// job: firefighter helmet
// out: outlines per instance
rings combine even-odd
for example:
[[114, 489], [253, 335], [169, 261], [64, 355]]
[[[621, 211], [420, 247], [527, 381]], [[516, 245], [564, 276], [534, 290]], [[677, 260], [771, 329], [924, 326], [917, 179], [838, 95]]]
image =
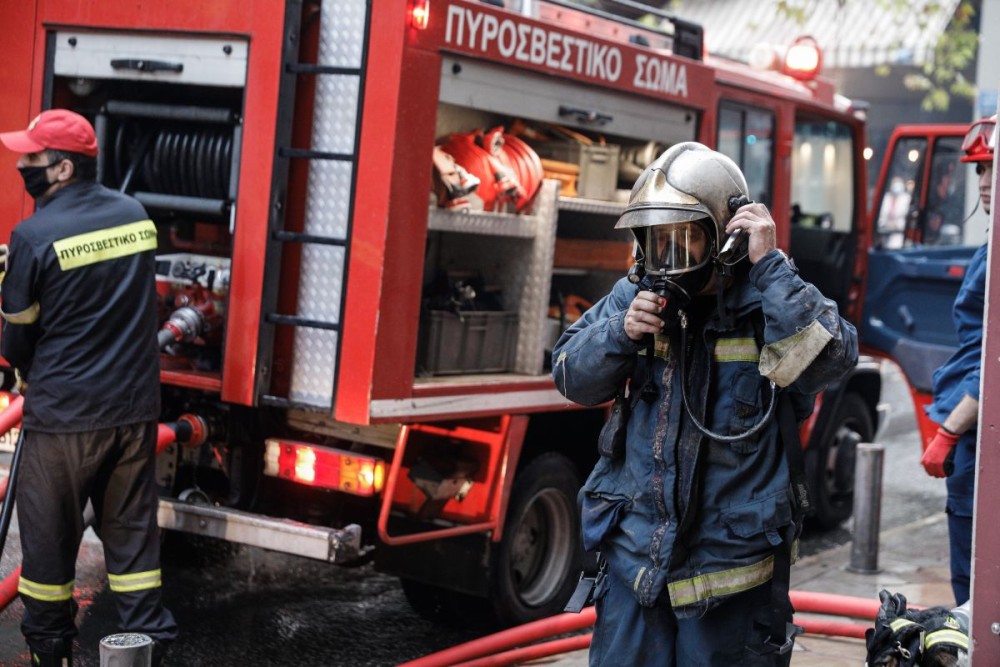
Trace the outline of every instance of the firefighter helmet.
[[[616, 229], [632, 229], [646, 262], [645, 271], [653, 274], [668, 275], [695, 269], [706, 264], [709, 259], [717, 259], [725, 237], [725, 226], [733, 215], [729, 203], [731, 198], [748, 197], [748, 186], [740, 169], [730, 158], [699, 143], [685, 142], [671, 147], [645, 168], [633, 187], [626, 209], [616, 224]], [[695, 225], [700, 226], [708, 236], [706, 253], [691, 252], [689, 243], [671, 245], [674, 250], [670, 253], [659, 252], [653, 242], [658, 239], [662, 242], [665, 235], [677, 240], [681, 234], [689, 236]], [[668, 225], [674, 229], [657, 229]]]
[[997, 114], [992, 117], [978, 120], [971, 124], [962, 143], [962, 150], [964, 154], [961, 158], [961, 162], [993, 162], [997, 140]]

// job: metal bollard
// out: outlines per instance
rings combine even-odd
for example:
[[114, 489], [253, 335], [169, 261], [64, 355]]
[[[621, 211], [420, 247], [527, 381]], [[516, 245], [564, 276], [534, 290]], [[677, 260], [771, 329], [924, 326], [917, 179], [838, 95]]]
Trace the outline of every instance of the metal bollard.
[[153, 642], [149, 636], [139, 633], [122, 633], [106, 636], [100, 643], [100, 667], [151, 667]]
[[878, 564], [884, 449], [883, 445], [870, 443], [859, 443], [856, 448], [856, 456], [853, 513], [853, 536], [848, 571], [866, 574], [879, 572]]

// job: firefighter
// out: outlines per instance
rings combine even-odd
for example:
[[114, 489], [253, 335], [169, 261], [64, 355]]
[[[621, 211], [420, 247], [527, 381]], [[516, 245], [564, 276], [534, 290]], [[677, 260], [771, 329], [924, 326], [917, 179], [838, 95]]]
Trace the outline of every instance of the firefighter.
[[20, 156], [16, 162], [28, 193], [36, 202], [36, 213], [17, 225], [10, 238], [8, 267], [1, 288], [3, 325], [0, 354], [18, 370], [25, 396], [22, 426], [24, 440], [19, 475], [17, 505], [23, 561], [19, 590], [24, 606], [22, 629], [35, 665], [72, 665], [72, 640], [77, 633], [73, 595], [76, 558], [85, 526], [82, 512], [89, 499], [95, 511], [95, 530], [103, 544], [110, 588], [115, 598], [122, 631], [145, 633], [154, 640], [154, 664], [161, 660], [166, 644], [176, 636], [176, 622], [162, 604], [154, 456], [160, 402], [155, 281], [156, 228], [138, 201], [95, 183], [98, 147], [93, 128], [85, 118], [68, 110], [54, 109], [39, 114], [25, 130], [0, 134], [0, 142]]
[[[585, 548], [600, 551], [600, 569], [593, 594], [598, 612], [590, 652], [590, 665], [788, 665], [795, 634], [788, 595], [789, 564], [806, 504], [797, 426], [811, 411], [814, 395], [857, 363], [856, 330], [839, 316], [836, 305], [800, 277], [792, 261], [775, 246], [775, 225], [765, 205], [747, 202], [747, 183], [731, 159], [694, 142], [672, 146], [644, 170], [616, 227], [634, 231], [637, 266], [561, 336], [553, 352], [553, 375], [560, 392], [574, 402], [595, 406], [616, 397], [614, 414], [627, 415], [618, 426], [612, 418], [601, 435], [600, 458], [580, 493]], [[728, 233], [748, 244], [735, 251], [726, 242]]]
[[[933, 401], [927, 409], [928, 416], [940, 426], [924, 453], [921, 462], [928, 474], [935, 477], [947, 477], [947, 511], [949, 528], [951, 581], [956, 603], [960, 605], [969, 599], [970, 585], [976, 449], [985, 301], [987, 264], [987, 243], [976, 250], [969, 263], [952, 311], [952, 315], [959, 341], [959, 348], [935, 373], [933, 379]], [[981, 202], [986, 213], [990, 214], [994, 156], [997, 139], [997, 117], [993, 117], [972, 123], [962, 145], [963, 155], [960, 161], [975, 164]]]

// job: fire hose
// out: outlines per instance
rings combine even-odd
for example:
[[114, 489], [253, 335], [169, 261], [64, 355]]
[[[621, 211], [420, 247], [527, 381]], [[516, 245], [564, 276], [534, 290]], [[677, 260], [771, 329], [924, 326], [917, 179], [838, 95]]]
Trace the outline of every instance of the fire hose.
[[[593, 625], [596, 618], [595, 607], [589, 607], [578, 613], [565, 613], [512, 628], [462, 644], [404, 663], [399, 667], [479, 667], [508, 665], [585, 648], [590, 644], [591, 634], [581, 635], [534, 644], [532, 642], [584, 629]], [[834, 594], [803, 591], [790, 591], [789, 595], [796, 613], [814, 613], [874, 620], [880, 608], [879, 600]], [[801, 618], [797, 616], [794, 622], [803, 628], [806, 634], [812, 634], [863, 639], [871, 625], [823, 619]]]

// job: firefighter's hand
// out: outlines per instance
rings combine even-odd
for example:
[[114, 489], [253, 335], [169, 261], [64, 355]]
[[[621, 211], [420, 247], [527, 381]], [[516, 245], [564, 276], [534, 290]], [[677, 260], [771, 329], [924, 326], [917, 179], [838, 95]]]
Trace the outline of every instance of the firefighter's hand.
[[934, 477], [941, 478], [949, 476], [953, 471], [954, 450], [960, 434], [951, 433], [940, 427], [921, 458], [921, 463], [928, 474]]
[[656, 334], [663, 332], [664, 322], [660, 315], [661, 310], [666, 304], [666, 300], [651, 291], [640, 291], [630, 305], [624, 319], [624, 329], [627, 336], [632, 340], [638, 342], [647, 334]]
[[776, 247], [776, 239], [775, 224], [766, 206], [760, 203], [751, 203], [740, 208], [726, 226], [726, 233], [731, 234], [740, 228], [749, 234], [748, 256], [751, 263], [755, 264], [769, 252]]

